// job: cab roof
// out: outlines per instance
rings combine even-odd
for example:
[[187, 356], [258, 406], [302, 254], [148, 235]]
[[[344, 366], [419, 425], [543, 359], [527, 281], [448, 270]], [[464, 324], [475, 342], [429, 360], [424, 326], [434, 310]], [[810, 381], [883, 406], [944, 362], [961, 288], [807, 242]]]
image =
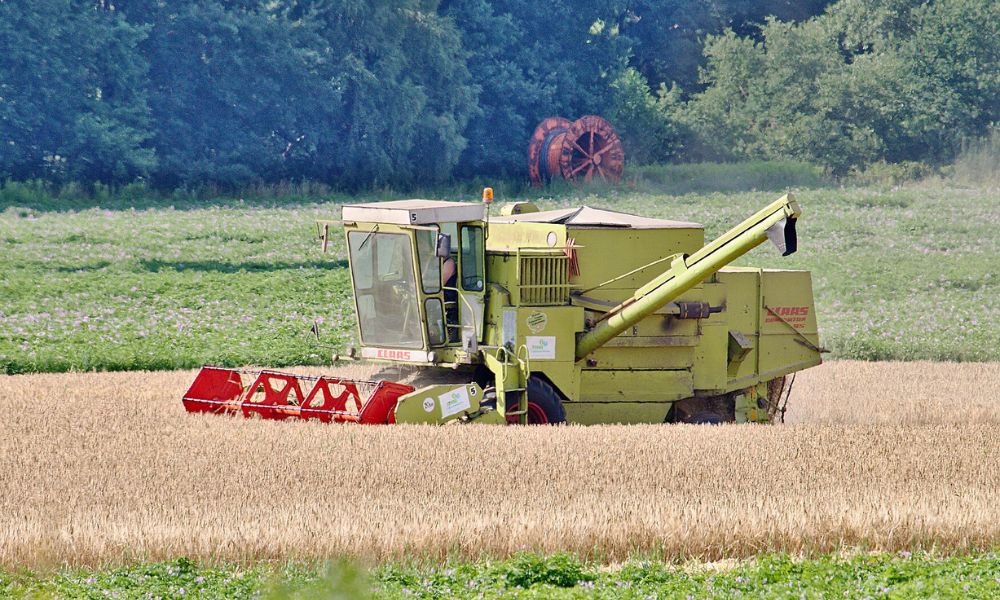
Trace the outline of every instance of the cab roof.
[[486, 205], [479, 203], [416, 199], [346, 205], [342, 208], [342, 221], [383, 223], [401, 225], [424, 225], [438, 223], [477, 221], [485, 219]]
[[703, 229], [702, 225], [697, 223], [650, 218], [614, 211], [586, 206], [537, 212], [530, 212], [502, 217], [492, 218], [490, 222], [499, 223], [513, 223], [518, 222], [563, 224], [570, 228], [617, 228], [640, 229]]

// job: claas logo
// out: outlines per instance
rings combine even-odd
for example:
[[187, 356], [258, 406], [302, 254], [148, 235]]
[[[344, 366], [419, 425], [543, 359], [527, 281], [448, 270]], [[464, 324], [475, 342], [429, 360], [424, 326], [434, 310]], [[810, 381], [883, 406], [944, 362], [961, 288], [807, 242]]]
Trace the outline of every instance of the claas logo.
[[810, 310], [810, 306], [786, 306], [782, 307], [768, 307], [765, 322], [776, 322], [782, 320], [787, 322], [800, 324], [805, 322]]

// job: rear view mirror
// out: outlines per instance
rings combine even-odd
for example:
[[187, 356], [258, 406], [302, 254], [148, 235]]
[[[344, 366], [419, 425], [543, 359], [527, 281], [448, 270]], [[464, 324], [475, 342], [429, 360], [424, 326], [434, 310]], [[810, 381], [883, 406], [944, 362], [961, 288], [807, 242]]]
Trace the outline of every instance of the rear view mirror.
[[439, 234], [437, 240], [436, 256], [445, 259], [449, 258], [451, 254], [450, 234]]

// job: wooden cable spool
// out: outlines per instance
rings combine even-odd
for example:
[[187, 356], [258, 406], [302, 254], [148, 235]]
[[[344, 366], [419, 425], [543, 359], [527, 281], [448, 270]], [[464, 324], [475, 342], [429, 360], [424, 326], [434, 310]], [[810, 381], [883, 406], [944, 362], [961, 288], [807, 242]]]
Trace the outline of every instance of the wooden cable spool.
[[537, 126], [531, 138], [528, 151], [530, 180], [535, 187], [541, 186], [557, 175], [568, 181], [591, 181], [595, 177], [611, 183], [619, 183], [624, 167], [624, 154], [619, 136], [610, 123], [601, 117], [593, 115], [587, 115], [573, 122], [560, 117], [547, 118]]

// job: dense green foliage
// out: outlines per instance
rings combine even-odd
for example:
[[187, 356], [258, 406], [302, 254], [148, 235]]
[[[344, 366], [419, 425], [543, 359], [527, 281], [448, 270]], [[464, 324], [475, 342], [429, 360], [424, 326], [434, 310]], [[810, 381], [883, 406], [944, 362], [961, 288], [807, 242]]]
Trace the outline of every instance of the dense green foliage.
[[706, 87], [689, 105], [688, 121], [710, 156], [734, 158], [793, 158], [818, 162], [841, 172], [877, 161], [940, 161], [953, 159], [965, 137], [984, 134], [1000, 114], [1000, 4], [975, 0], [943, 0], [927, 3], [922, 0], [841, 0], [823, 16], [798, 24], [768, 20], [759, 39], [739, 37], [731, 32], [709, 38], [705, 51], [709, 61], [702, 80]]
[[609, 117], [622, 134], [628, 160], [636, 165], [668, 161], [751, 159], [802, 159], [840, 173], [878, 161], [946, 163], [1000, 118], [1000, 5], [989, 0], [814, 0], [792, 3], [785, 0], [563, 0], [541, 3], [524, 0], [285, 0], [198, 1], [10, 0], [0, 3], [0, 180], [124, 184], [140, 179], [160, 188], [219, 186], [230, 189], [279, 181], [316, 181], [341, 189], [411, 186], [476, 177], [525, 177], [525, 143], [541, 118], [596, 113]]
[[546, 557], [524, 554], [505, 561], [414, 566], [385, 565], [368, 572], [346, 562], [317, 566], [292, 564], [281, 567], [262, 565], [247, 567], [197, 565], [186, 559], [105, 571], [67, 570], [51, 573], [0, 573], [0, 594], [16, 598], [54, 595], [61, 598], [95, 597], [141, 598], [194, 596], [200, 598], [225, 598], [232, 597], [361, 599], [368, 598], [618, 598], [623, 599], [717, 597], [793, 598], [808, 597], [910, 598], [915, 597], [956, 598], [991, 598], [1000, 583], [1000, 558], [995, 554], [946, 557], [899, 555], [860, 555], [845, 558], [829, 556], [805, 560], [782, 555], [763, 556], [751, 561], [722, 566], [693, 563], [681, 567], [653, 560], [632, 560], [613, 570], [566, 555]]
[[[299, 197], [232, 199], [208, 203], [176, 195], [153, 201], [139, 196], [109, 197], [102, 207], [62, 213], [51, 209], [75, 200], [57, 198], [32, 210], [17, 200], [32, 196], [32, 188], [15, 186], [0, 192], [0, 208], [8, 191], [16, 205], [0, 213], [0, 274], [0, 372], [180, 368], [206, 364], [279, 366], [328, 363], [332, 347], [343, 349], [355, 340], [354, 310], [344, 248], [339, 230], [328, 255], [321, 255], [313, 223], [317, 218], [338, 218], [340, 198], [331, 195], [323, 205]], [[835, 189], [820, 187], [796, 193], [804, 209], [798, 254], [783, 259], [764, 247], [741, 259], [741, 264], [812, 270], [822, 342], [836, 357], [870, 359], [1000, 360], [1000, 278], [999, 206], [984, 192], [929, 187], [888, 191], [863, 188]], [[643, 167], [622, 187], [567, 188], [558, 196], [534, 196], [544, 208], [588, 203], [651, 216], [704, 222], [708, 239], [718, 235], [776, 197], [778, 191], [733, 191], [817, 184], [818, 174], [792, 162], [773, 165]], [[441, 190], [427, 196], [460, 199], [469, 195]], [[323, 345], [309, 334], [315, 320], [319, 321]]]
[[0, 180], [36, 178], [89, 181], [123, 181], [147, 174], [155, 164], [155, 155], [149, 143], [151, 126], [145, 81], [149, 62], [135, 49], [146, 34], [145, 26], [128, 23], [118, 12], [91, 6], [85, 8], [72, 0], [40, 0], [36, 2], [0, 2]]

